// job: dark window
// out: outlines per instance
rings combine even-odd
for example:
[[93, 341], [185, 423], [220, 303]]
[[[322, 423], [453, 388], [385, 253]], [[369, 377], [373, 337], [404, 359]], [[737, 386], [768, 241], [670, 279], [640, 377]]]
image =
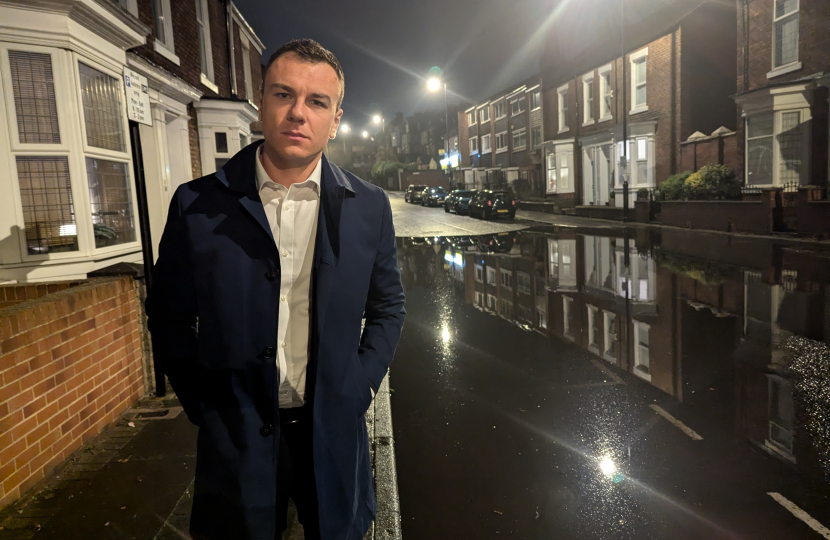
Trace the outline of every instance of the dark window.
[[227, 133], [221, 132], [216, 132], [215, 137], [216, 153], [228, 153]]

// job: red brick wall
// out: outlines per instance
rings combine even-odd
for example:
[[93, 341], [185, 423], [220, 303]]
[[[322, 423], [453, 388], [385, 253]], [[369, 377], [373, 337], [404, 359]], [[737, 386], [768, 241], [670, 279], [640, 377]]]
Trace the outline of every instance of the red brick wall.
[[4, 286], [0, 287], [0, 310], [29, 300], [35, 300], [43, 296], [64, 290], [81, 284], [83, 282], [69, 281], [64, 282], [57, 282], [45, 284], [31, 284]]
[[93, 281], [0, 310], [0, 509], [13, 502], [62, 462], [88, 439], [96, 435], [122, 412], [144, 394], [141, 339], [138, 319], [140, 306], [137, 289], [130, 278], [110, 278]]
[[[170, 0], [174, 39], [174, 52], [181, 62], [177, 65], [155, 51], [153, 45], [153, 35], [148, 37], [147, 44], [133, 49], [138, 54], [167, 70], [203, 92], [205, 96], [212, 97], [218, 95], [200, 83], [201, 63], [194, 1]], [[214, 69], [214, 81], [219, 89], [219, 97], [230, 97], [230, 91], [228, 73], [229, 66], [228, 57], [228, 48], [225, 4], [220, 0], [208, 0], [211, 44]], [[139, 20], [155, 29], [152, 7], [152, 0], [138, 0]]]
[[[818, 72], [827, 71], [830, 64], [830, 35], [827, 30], [830, 26], [830, 3], [825, 0], [800, 0], [799, 35], [799, 46], [798, 59], [804, 66], [799, 70], [768, 79], [766, 74], [772, 70], [773, 20], [774, 0], [754, 0], [747, 3], [748, 17], [748, 26], [745, 30], [742, 20], [742, 7], [738, 11], [738, 91], [742, 92], [764, 87], [770, 84], [792, 81]], [[747, 57], [742, 54], [747, 32], [749, 37]], [[745, 66], [748, 72], [748, 77], [744, 77]]]

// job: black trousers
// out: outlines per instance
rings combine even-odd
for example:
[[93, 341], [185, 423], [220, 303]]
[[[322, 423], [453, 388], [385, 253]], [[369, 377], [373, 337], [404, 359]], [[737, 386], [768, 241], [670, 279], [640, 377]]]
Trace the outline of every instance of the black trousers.
[[300, 408], [280, 410], [280, 436], [277, 478], [277, 530], [285, 531], [288, 527], [287, 516], [289, 498], [293, 499], [297, 509], [299, 521], [303, 527], [305, 540], [320, 540], [319, 517], [313, 462], [311, 406], [305, 406]]

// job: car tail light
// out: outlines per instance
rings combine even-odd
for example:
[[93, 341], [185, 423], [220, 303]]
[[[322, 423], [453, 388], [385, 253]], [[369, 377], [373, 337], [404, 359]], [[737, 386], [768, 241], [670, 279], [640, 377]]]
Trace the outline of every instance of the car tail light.
[[516, 205], [516, 201], [514, 199], [512, 202], [513, 207], [514, 206]]
[[492, 207], [493, 205], [492, 201], [488, 201], [487, 204], [488, 206]]

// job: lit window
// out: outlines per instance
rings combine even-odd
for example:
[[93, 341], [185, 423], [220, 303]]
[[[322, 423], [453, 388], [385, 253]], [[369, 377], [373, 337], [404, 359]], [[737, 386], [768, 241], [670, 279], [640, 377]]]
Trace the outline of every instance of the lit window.
[[640, 377], [645, 379], [651, 381], [649, 350], [649, 325], [636, 321], [634, 323], [635, 342], [634, 344], [635, 360], [634, 373]]
[[105, 160], [97, 158], [87, 157], [86, 162], [92, 218], [96, 248], [99, 248], [136, 241], [130, 182], [127, 163]]
[[774, 53], [773, 68], [778, 68], [798, 61], [799, 19], [799, 0], [775, 0], [773, 44]]
[[50, 54], [9, 50], [8, 54], [19, 141], [24, 144], [30, 143], [39, 144], [61, 144], [59, 128], [51, 58]]
[[29, 255], [41, 255], [56, 252], [79, 250], [76, 229], [75, 210], [71, 187], [68, 161], [67, 157], [21, 157], [16, 158], [17, 169], [24, 220], [27, 251]]
[[569, 161], [567, 155], [561, 155], [559, 158], [559, 166], [558, 170], [559, 190], [566, 190], [571, 188], [570, 184], [569, 169]]
[[546, 163], [547, 175], [547, 193], [555, 193], [557, 189], [557, 178], [556, 155], [552, 153], [547, 155]]
[[799, 111], [782, 112], [780, 118], [781, 126], [776, 138], [779, 150], [778, 185], [784, 185], [792, 183], [800, 183], [802, 168], [802, 131]]
[[483, 267], [480, 265], [475, 265], [475, 278], [476, 282], [483, 283]]
[[123, 127], [123, 109], [120, 96], [124, 94], [121, 81], [83, 63], [79, 63], [79, 69], [87, 142], [89, 146], [120, 152], [125, 152], [126, 148], [125, 135]]
[[488, 122], [490, 118], [489, 117], [489, 105], [479, 110], [480, 120], [481, 123]]
[[489, 267], [487, 267], [487, 284], [490, 285], [496, 285], [496, 273], [495, 268]]
[[549, 277], [553, 279], [558, 278], [559, 274], [559, 244], [558, 240], [550, 239], [548, 241], [549, 272]]
[[773, 153], [774, 113], [767, 113], [748, 117], [746, 121], [747, 129], [747, 184], [756, 186], [773, 185]]

